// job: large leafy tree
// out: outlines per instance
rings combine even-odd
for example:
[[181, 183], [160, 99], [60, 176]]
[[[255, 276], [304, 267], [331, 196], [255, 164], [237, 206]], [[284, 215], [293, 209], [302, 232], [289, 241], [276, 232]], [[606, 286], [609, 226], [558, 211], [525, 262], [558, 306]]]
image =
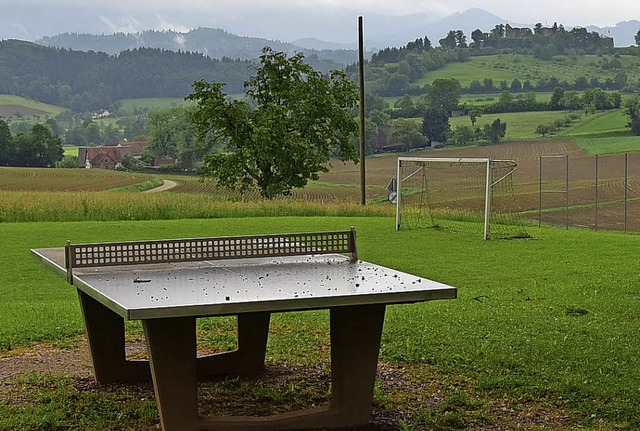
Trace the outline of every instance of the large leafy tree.
[[422, 126], [422, 132], [424, 136], [426, 136], [429, 142], [437, 142], [444, 143], [446, 142], [451, 131], [449, 123], [449, 112], [439, 108], [430, 107], [426, 109], [423, 119]]
[[215, 153], [218, 148], [218, 142], [210, 134], [203, 140], [196, 139], [197, 131], [192, 119], [193, 107], [173, 107], [168, 109], [151, 112], [149, 116], [149, 144], [147, 151], [153, 158], [177, 158], [181, 167], [187, 169], [196, 168], [202, 161], [205, 155]]
[[204, 160], [203, 175], [215, 178], [220, 186], [244, 192], [256, 186], [262, 195], [267, 198], [290, 194], [293, 188], [303, 188], [309, 179], [316, 180], [319, 172], [327, 172], [331, 157], [336, 155], [341, 161], [356, 160], [356, 152], [351, 139], [358, 129], [358, 123], [349, 111], [358, 101], [357, 87], [342, 71], [333, 71], [328, 78], [305, 63], [301, 53], [290, 57], [267, 47], [263, 51], [256, 75], [244, 83], [248, 101], [232, 99], [223, 92], [223, 83], [196, 81], [193, 85], [194, 90], [186, 99], [198, 102], [193, 117], [200, 139], [206, 139], [211, 133], [222, 135], [227, 141], [227, 153], [207, 155]]
[[452, 78], [439, 78], [434, 80], [429, 89], [426, 97], [428, 103], [432, 108], [442, 110], [450, 114], [454, 110], [458, 108], [461, 96], [461, 90], [459, 82]]
[[500, 121], [500, 119], [495, 119], [492, 123], [484, 125], [483, 130], [486, 137], [489, 142], [493, 144], [497, 144], [505, 137], [506, 133], [507, 124]]
[[5, 166], [10, 165], [13, 160], [14, 156], [14, 147], [13, 138], [11, 134], [10, 130], [6, 122], [0, 117], [0, 166]]
[[624, 104], [625, 113], [626, 113], [629, 119], [627, 126], [631, 128], [632, 132], [636, 135], [640, 135], [640, 97], [636, 95], [626, 100]]
[[48, 128], [40, 124], [35, 124], [29, 133], [18, 133], [13, 137], [14, 151], [13, 159], [9, 164], [13, 166], [34, 167], [53, 167], [55, 163], [63, 159], [62, 141], [59, 136], [52, 134]]
[[411, 119], [399, 118], [392, 121], [389, 137], [391, 143], [401, 146], [403, 151], [424, 147], [427, 141], [425, 137], [421, 132], [421, 128], [419, 123], [417, 123]]

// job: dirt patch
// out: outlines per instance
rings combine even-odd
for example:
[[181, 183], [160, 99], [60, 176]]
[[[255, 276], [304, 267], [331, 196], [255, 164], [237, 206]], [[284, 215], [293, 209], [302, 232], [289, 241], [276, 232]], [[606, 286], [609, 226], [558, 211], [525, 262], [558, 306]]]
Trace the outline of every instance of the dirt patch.
[[[491, 399], [475, 392], [473, 381], [457, 379], [439, 374], [425, 365], [415, 364], [394, 364], [379, 362], [372, 418], [368, 425], [356, 429], [360, 431], [388, 431], [404, 429], [402, 424], [412, 424], [409, 429], [472, 429], [477, 431], [522, 430], [546, 429], [561, 430], [572, 428], [573, 420], [569, 413], [547, 400], [525, 402], [505, 398]], [[314, 366], [302, 366], [289, 364], [267, 363], [264, 372], [258, 376], [243, 378], [214, 379], [201, 382], [199, 386], [200, 412], [204, 415], [245, 415], [262, 416], [323, 405], [329, 402], [330, 386], [329, 364], [320, 363]], [[76, 390], [109, 393], [126, 393], [140, 399], [153, 399], [153, 388], [150, 382], [127, 385], [108, 385], [98, 386], [94, 383], [88, 346], [84, 339], [73, 340], [77, 348], [62, 349], [50, 344], [38, 344], [0, 355], [0, 399], [12, 405], [26, 405], [36, 401], [30, 398], [24, 387], [33, 384], [25, 375], [63, 375], [69, 378]], [[129, 358], [145, 357], [145, 343], [138, 340], [127, 344]], [[463, 422], [442, 428], [440, 421], [454, 411]], [[459, 399], [461, 393], [464, 402], [451, 403], [451, 398]]]

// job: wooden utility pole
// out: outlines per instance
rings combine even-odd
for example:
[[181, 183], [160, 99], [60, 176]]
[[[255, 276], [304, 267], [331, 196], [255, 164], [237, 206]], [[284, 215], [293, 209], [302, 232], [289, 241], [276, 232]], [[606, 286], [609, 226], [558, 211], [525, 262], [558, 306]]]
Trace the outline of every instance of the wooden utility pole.
[[364, 53], [363, 30], [363, 17], [359, 16], [358, 21], [359, 43], [359, 67], [360, 101], [360, 134], [359, 138], [360, 158], [361, 195], [361, 204], [366, 206], [366, 180], [365, 157], [365, 108], [364, 99], [365, 95], [364, 72]]

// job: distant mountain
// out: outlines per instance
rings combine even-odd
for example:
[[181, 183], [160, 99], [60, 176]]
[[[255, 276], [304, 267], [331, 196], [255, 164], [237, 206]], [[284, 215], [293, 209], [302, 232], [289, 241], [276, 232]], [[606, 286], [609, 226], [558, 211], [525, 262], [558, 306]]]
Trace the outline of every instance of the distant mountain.
[[[256, 59], [264, 46], [288, 53], [303, 52], [313, 66], [323, 70], [337, 69], [357, 61], [357, 36], [353, 35], [353, 42], [345, 43], [309, 38], [296, 39], [295, 43], [290, 43], [258, 37], [240, 36], [218, 28], [198, 28], [187, 32], [146, 30], [141, 32], [120, 32], [108, 34], [72, 33], [64, 33], [53, 36], [45, 36], [35, 42], [46, 46], [86, 51], [105, 52], [111, 54], [116, 54], [125, 50], [146, 47], [204, 53], [213, 58]], [[461, 30], [469, 34], [478, 27], [487, 32], [497, 24], [508, 22], [501, 18], [479, 9], [472, 9], [429, 24], [426, 14], [417, 14], [400, 17], [390, 17], [374, 16], [365, 18], [365, 49], [370, 52], [391, 46], [404, 46], [408, 42], [427, 35], [434, 45], [452, 29]], [[242, 19], [242, 28], [248, 32], [253, 14]], [[328, 28], [336, 29], [335, 33], [324, 35], [340, 38], [339, 26], [326, 24]], [[231, 20], [226, 23], [230, 27], [238, 26], [239, 22]], [[261, 15], [262, 23], [272, 22]], [[336, 20], [347, 19], [343, 16], [333, 16]], [[307, 16], [301, 15], [299, 20], [304, 20]], [[315, 20], [322, 20], [322, 13]]]
[[44, 37], [34, 42], [42, 45], [84, 51], [98, 51], [110, 54], [116, 54], [126, 50], [144, 47], [149, 47], [177, 51], [183, 51], [198, 52], [216, 58], [230, 57], [244, 59], [254, 59], [258, 57], [263, 47], [269, 46], [275, 50], [290, 53], [301, 51], [301, 47], [288, 43], [269, 40], [262, 38], [237, 36], [221, 29], [207, 28], [199, 28], [187, 32], [146, 30], [142, 32], [128, 33], [119, 32], [111, 34], [67, 33]]
[[473, 8], [446, 17], [431, 24], [426, 33], [434, 46], [437, 46], [439, 39], [444, 38], [450, 30], [462, 30], [467, 37], [468, 41], [471, 41], [471, 34], [474, 30], [479, 29], [487, 33], [497, 25], [502, 24], [509, 24], [514, 27], [529, 27], [533, 28], [533, 25], [520, 24], [500, 17], [478, 8]]
[[615, 27], [606, 27], [588, 26], [586, 27], [588, 31], [595, 31], [604, 36], [614, 37], [615, 46], [623, 47], [633, 45], [635, 45], [635, 39], [634, 37], [640, 29], [640, 21], [636, 20], [618, 22]]
[[320, 40], [316, 38], [308, 37], [310, 38], [304, 38], [298, 39], [293, 41], [293, 44], [297, 46], [309, 49], [320, 50], [354, 50], [358, 49], [357, 42], [351, 43], [343, 43], [331, 42]]
[[[469, 40], [472, 30], [490, 31], [495, 25], [508, 23], [514, 26], [533, 27], [535, 23], [519, 24], [481, 9], [471, 9], [445, 17], [422, 13], [399, 16], [364, 13], [360, 10], [340, 7], [316, 7], [310, 12], [311, 8], [290, 6], [285, 10], [267, 6], [256, 6], [253, 11], [234, 15], [220, 5], [218, 13], [203, 13], [186, 8], [171, 12], [159, 12], [152, 7], [146, 12], [131, 14], [116, 11], [106, 2], [86, 2], [81, 6], [71, 6], [45, 2], [34, 3], [17, 1], [0, 3], [0, 39], [12, 38], [33, 41], [42, 39], [46, 36], [69, 33], [78, 34], [108, 35], [121, 33], [125, 35], [143, 33], [147, 30], [171, 30], [177, 33], [185, 33], [198, 28], [214, 28], [223, 29], [231, 34], [253, 36], [247, 39], [258, 39], [271, 40], [270, 44], [281, 43], [320, 51], [328, 49], [332, 50], [355, 49], [357, 44], [357, 19], [360, 14], [364, 17], [365, 48], [370, 52], [389, 47], [398, 47], [425, 35], [435, 44], [451, 30], [463, 30]], [[633, 37], [640, 27], [638, 21], [619, 22], [615, 27], [598, 28], [584, 24], [589, 30], [614, 37], [615, 46], [627, 46], [633, 43]]]
[[[257, 8], [252, 12], [235, 15], [221, 13], [208, 15], [190, 11], [186, 9], [169, 14], [152, 12], [129, 15], [120, 13], [101, 3], [86, 4], [82, 6], [68, 6], [43, 2], [37, 5], [26, 2], [14, 2], [0, 4], [0, 39], [11, 38], [33, 41], [42, 39], [46, 36], [69, 33], [102, 35], [140, 33], [150, 29], [170, 29], [183, 34], [197, 27], [222, 28], [230, 33], [286, 42], [303, 39], [303, 43], [298, 45], [308, 49], [355, 49], [357, 45], [357, 19], [360, 14], [364, 17], [365, 48], [370, 52], [392, 46], [403, 46], [409, 41], [427, 35], [433, 41], [440, 39], [451, 29], [461, 29], [468, 33], [477, 28], [487, 31], [499, 23], [510, 22], [477, 8], [442, 19], [425, 13], [419, 13], [402, 16], [381, 15], [343, 8], [315, 8], [311, 14], [308, 8], [289, 7], [286, 11], [267, 7]], [[311, 42], [309, 38], [341, 44], [333, 46]]]
[[343, 68], [347, 64], [357, 62], [357, 52], [353, 50], [334, 50], [324, 49], [320, 50], [298, 46], [294, 44], [254, 37], [237, 36], [221, 29], [205, 28], [199, 28], [186, 32], [149, 30], [137, 33], [117, 33], [106, 35], [66, 33], [40, 39], [36, 43], [46, 46], [70, 49], [80, 51], [89, 51], [104, 52], [110, 54], [117, 54], [123, 51], [139, 48], [157, 48], [165, 50], [202, 53], [210, 57], [219, 59], [228, 58], [246, 60], [258, 59], [263, 48], [268, 46], [275, 50], [292, 54], [299, 52], [304, 53], [308, 63], [319, 70], [326, 71]]

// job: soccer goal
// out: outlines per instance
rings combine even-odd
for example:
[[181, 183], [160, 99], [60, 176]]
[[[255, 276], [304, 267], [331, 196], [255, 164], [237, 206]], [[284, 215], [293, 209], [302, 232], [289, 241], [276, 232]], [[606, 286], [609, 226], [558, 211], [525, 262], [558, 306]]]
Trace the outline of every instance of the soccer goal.
[[517, 208], [513, 188], [513, 175], [517, 168], [516, 162], [512, 160], [498, 160], [487, 158], [435, 158], [399, 157], [397, 167], [396, 230], [429, 227], [482, 234], [484, 239], [529, 237], [522, 221], [516, 213]]

